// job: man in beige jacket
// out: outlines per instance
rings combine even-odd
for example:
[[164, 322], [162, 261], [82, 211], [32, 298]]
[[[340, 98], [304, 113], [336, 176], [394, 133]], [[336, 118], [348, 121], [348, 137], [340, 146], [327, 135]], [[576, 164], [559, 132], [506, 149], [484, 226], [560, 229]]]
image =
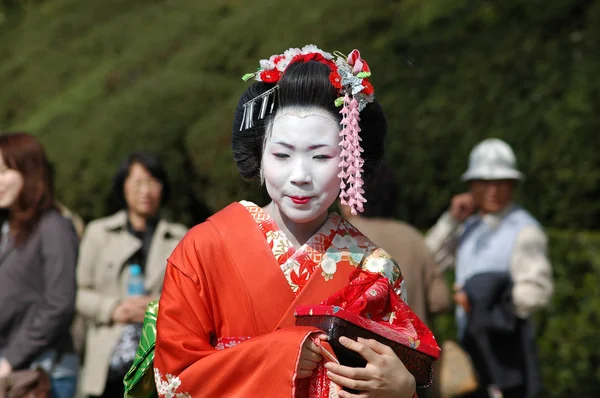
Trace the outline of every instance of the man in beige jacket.
[[[487, 139], [476, 146], [471, 153], [468, 169], [461, 178], [469, 183], [470, 191], [452, 197], [450, 208], [427, 234], [426, 239], [427, 245], [443, 268], [455, 267], [456, 278], [454, 300], [457, 305], [456, 317], [460, 340], [464, 338], [470, 318], [472, 304], [463, 287], [472, 277], [484, 274], [504, 273], [509, 276], [512, 283], [511, 297], [514, 314], [524, 322], [531, 316], [534, 311], [545, 306], [549, 303], [553, 290], [552, 272], [547, 254], [547, 238], [540, 225], [528, 212], [514, 203], [513, 199], [516, 182], [523, 179], [523, 175], [516, 168], [516, 158], [509, 145], [498, 139]], [[505, 398], [525, 396], [525, 385], [501, 389]], [[490, 383], [490, 390], [499, 394], [496, 384], [501, 384], [492, 374], [486, 374], [483, 383]], [[478, 369], [482, 373], [490, 373], [483, 369]]]

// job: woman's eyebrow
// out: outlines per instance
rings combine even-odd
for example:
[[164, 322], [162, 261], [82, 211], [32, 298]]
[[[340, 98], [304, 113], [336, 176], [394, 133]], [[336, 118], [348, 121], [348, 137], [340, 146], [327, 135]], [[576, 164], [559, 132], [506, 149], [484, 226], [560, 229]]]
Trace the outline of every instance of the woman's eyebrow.
[[[276, 141], [278, 142], [274, 142], [274, 144], [280, 145], [285, 147], [291, 150], [295, 150], [295, 146], [291, 144], [281, 141]], [[330, 147], [330, 145], [326, 144], [316, 144], [308, 147], [308, 150], [312, 151], [313, 150], [319, 149], [325, 147]]]

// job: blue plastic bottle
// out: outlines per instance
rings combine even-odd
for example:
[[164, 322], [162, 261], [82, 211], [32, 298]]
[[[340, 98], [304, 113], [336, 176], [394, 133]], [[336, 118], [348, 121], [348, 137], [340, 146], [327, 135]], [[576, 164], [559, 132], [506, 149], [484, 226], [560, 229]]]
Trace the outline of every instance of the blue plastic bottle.
[[131, 264], [128, 269], [128, 273], [127, 290], [129, 296], [139, 296], [145, 294], [144, 279], [140, 265], [136, 264]]

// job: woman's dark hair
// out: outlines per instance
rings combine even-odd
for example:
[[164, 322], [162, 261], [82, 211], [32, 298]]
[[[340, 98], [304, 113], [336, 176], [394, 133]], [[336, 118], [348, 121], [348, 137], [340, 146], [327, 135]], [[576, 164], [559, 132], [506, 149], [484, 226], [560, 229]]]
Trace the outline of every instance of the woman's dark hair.
[[124, 194], [124, 187], [125, 181], [129, 175], [131, 168], [134, 164], [138, 164], [142, 166], [155, 178], [160, 181], [162, 185], [161, 202], [161, 206], [167, 203], [170, 197], [171, 190], [166, 170], [160, 161], [154, 156], [148, 153], [142, 152], [132, 152], [121, 162], [113, 179], [113, 185], [111, 197], [109, 203], [110, 210], [114, 211], [126, 208], [127, 205]]
[[[234, 116], [232, 146], [234, 157], [241, 175], [247, 179], [253, 179], [259, 176], [264, 139], [268, 128], [278, 110], [290, 107], [317, 107], [328, 111], [336, 120], [341, 121], [340, 108], [335, 106], [334, 101], [339, 96], [336, 88], [330, 83], [329, 76], [331, 70], [328, 66], [316, 61], [312, 60], [307, 62], [298, 61], [290, 64], [278, 83], [279, 87], [275, 95], [276, 104], [273, 113], [267, 115], [260, 121], [257, 116], [260, 106], [255, 106], [252, 128], [240, 130], [244, 113], [243, 104], [271, 89], [275, 85], [261, 82], [255, 83], [247, 89], [240, 99]], [[384, 141], [387, 129], [387, 121], [380, 105], [376, 100], [367, 105], [360, 114], [360, 123], [363, 152], [362, 156], [365, 161], [364, 174], [366, 178], [382, 158], [384, 151]]]
[[54, 208], [54, 186], [47, 158], [43, 146], [34, 136], [26, 133], [1, 133], [0, 138], [0, 152], [6, 166], [19, 172], [23, 178], [23, 187], [13, 207], [0, 216], [8, 220], [15, 239], [15, 245], [20, 246], [25, 243], [32, 233], [42, 216], [49, 210]]
[[364, 205], [364, 210], [361, 216], [369, 218], [393, 218], [398, 201], [396, 176], [392, 168], [386, 163], [382, 162], [365, 181], [364, 190], [367, 201]]

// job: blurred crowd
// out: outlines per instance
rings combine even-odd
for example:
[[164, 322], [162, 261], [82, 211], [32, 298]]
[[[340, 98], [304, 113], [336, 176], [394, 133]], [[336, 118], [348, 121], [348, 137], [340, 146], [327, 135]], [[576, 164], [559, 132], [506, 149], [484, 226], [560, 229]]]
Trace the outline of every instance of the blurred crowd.
[[[0, 226], [0, 379], [23, 370], [42, 368], [49, 377], [53, 397], [71, 398], [78, 394], [90, 397], [120, 397], [124, 394], [123, 378], [133, 362], [140, 337], [147, 304], [160, 296], [167, 258], [189, 228], [161, 217], [161, 209], [168, 204], [170, 193], [169, 177], [159, 159], [149, 153], [133, 152], [116, 168], [111, 195], [117, 212], [85, 224], [74, 209], [69, 209], [55, 199], [52, 167], [39, 140], [25, 132], [0, 134]], [[541, 388], [531, 315], [548, 304], [553, 291], [552, 271], [547, 254], [547, 240], [542, 226], [513, 199], [520, 180], [526, 178], [518, 171], [515, 156], [507, 142], [489, 138], [475, 147], [466, 163], [465, 192], [448, 199], [449, 207], [425, 236], [408, 224], [393, 218], [394, 205], [403, 199], [396, 196], [394, 171], [384, 164], [365, 187], [368, 201], [361, 216], [354, 216], [342, 205], [340, 213], [375, 243], [388, 251], [400, 266], [408, 288], [407, 302], [420, 319], [429, 325], [434, 315], [454, 309], [458, 333], [452, 346], [444, 344], [433, 385], [418, 392], [419, 397], [530, 397], [538, 394]], [[468, 358], [463, 363], [450, 354]]]

